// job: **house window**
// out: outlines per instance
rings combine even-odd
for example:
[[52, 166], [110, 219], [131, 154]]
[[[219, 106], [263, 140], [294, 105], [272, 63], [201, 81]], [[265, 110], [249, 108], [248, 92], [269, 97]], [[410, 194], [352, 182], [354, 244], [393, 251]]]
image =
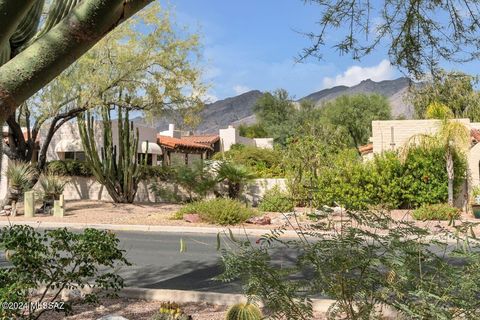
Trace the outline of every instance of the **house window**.
[[65, 152], [64, 155], [64, 159], [67, 160], [72, 160], [85, 161], [85, 154], [83, 151], [79, 151], [77, 152]]

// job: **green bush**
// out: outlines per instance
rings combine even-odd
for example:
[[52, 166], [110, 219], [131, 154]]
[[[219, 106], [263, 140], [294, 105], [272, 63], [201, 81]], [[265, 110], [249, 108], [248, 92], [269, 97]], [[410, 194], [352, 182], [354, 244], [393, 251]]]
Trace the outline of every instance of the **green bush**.
[[291, 212], [294, 208], [293, 202], [291, 198], [288, 193], [281, 191], [277, 184], [271, 189], [266, 191], [264, 196], [258, 208], [262, 211], [271, 212]]
[[285, 175], [281, 165], [282, 155], [281, 151], [274, 149], [267, 149], [241, 145], [233, 145], [229, 151], [217, 153], [213, 157], [214, 160], [228, 160], [237, 165], [245, 166], [249, 171], [253, 173], [256, 178], [269, 178], [282, 177]]
[[175, 179], [176, 173], [175, 168], [174, 168], [170, 166], [157, 166], [141, 165], [140, 167], [141, 173], [144, 179], [151, 179], [165, 181], [171, 181]]
[[86, 165], [86, 162], [82, 161], [74, 160], [68, 159], [70, 160], [55, 160], [48, 162], [46, 166], [46, 170], [55, 175], [64, 176], [78, 176], [89, 177], [93, 176], [91, 169]]
[[206, 200], [194, 202], [186, 205], [175, 214], [175, 218], [180, 219], [186, 214], [197, 214], [206, 222], [224, 225], [233, 225], [244, 222], [248, 219], [256, 215], [256, 211], [250, 208], [245, 206], [245, 204], [235, 200], [223, 198], [215, 198], [217, 199]]
[[[113, 232], [93, 229], [86, 229], [82, 232], [72, 232], [64, 228], [44, 231], [40, 232], [30, 226], [20, 225], [15, 225], [0, 229], [0, 248], [4, 249], [9, 263], [0, 268], [0, 319], [37, 319], [48, 309], [40, 307], [53, 297], [60, 297], [61, 292], [65, 289], [80, 289], [88, 286], [94, 290], [85, 296], [86, 302], [94, 302], [101, 292], [113, 294], [123, 287], [123, 279], [118, 275], [116, 268], [129, 264], [124, 255], [124, 251], [118, 248], [119, 241]], [[81, 303], [80, 299], [59, 302], [57, 311], [68, 313], [74, 303]], [[38, 307], [31, 310], [31, 314], [26, 313], [27, 309], [3, 307], [11, 304], [20, 305], [28, 305]], [[34, 290], [39, 290], [36, 295]]]
[[[440, 148], [412, 148], [402, 162], [396, 153], [390, 152], [375, 156], [372, 161], [363, 161], [354, 150], [344, 150], [330, 160], [328, 165], [323, 166], [317, 180], [313, 180], [313, 186], [310, 191], [315, 206], [339, 204], [350, 209], [366, 209], [372, 206], [380, 205], [391, 209], [396, 208], [417, 208], [425, 204], [446, 203], [448, 196], [448, 179], [445, 164], [444, 150]], [[466, 161], [457, 154], [454, 154], [454, 193], [457, 194], [466, 175]]]
[[460, 210], [447, 204], [442, 203], [442, 204], [423, 205], [412, 212], [412, 217], [417, 220], [446, 220], [457, 219], [460, 215]]

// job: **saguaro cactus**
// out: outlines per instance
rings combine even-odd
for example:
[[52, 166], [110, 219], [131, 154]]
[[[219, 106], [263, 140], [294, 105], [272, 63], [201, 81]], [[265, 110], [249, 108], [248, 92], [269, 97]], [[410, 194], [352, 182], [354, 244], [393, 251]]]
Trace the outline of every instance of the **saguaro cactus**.
[[[105, 186], [106, 190], [115, 202], [120, 203], [133, 203], [137, 190], [137, 186], [141, 179], [141, 168], [138, 164], [137, 158], [139, 137], [138, 128], [134, 134], [133, 122], [129, 122], [129, 111], [118, 107], [118, 145], [113, 141], [112, 128], [112, 123], [110, 115], [110, 109], [104, 106], [101, 111], [103, 126], [103, 146], [99, 153], [96, 144], [94, 122], [93, 116], [88, 112], [84, 115], [78, 116], [78, 125], [86, 157], [87, 164], [91, 169], [98, 182]], [[145, 154], [142, 161], [145, 166], [147, 158]]]

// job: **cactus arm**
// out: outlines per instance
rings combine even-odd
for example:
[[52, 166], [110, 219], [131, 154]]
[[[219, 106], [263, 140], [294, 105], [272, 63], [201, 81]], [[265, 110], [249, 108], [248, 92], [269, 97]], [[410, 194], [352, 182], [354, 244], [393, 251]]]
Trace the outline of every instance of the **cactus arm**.
[[9, 45], [9, 40], [12, 35], [15, 31], [23, 19], [27, 14], [31, 8], [36, 2], [36, 0], [0, 0], [0, 48], [2, 48], [6, 45]]
[[[15, 111], [17, 107], [60, 73], [81, 56], [111, 30], [148, 4], [151, 0], [84, 0], [75, 7], [68, 15], [49, 31], [39, 38], [24, 50], [0, 68], [0, 119], [5, 119]], [[16, 0], [1, 0], [8, 4], [14, 2], [22, 3], [26, 1]], [[3, 17], [0, 18], [1, 24], [5, 24]], [[24, 5], [29, 10], [33, 1], [30, 6]]]
[[13, 34], [10, 39], [10, 43], [13, 51], [20, 47], [28, 41], [34, 36], [37, 31], [41, 16], [44, 5], [44, 0], [37, 0], [35, 4], [31, 8], [27, 14], [22, 20]]

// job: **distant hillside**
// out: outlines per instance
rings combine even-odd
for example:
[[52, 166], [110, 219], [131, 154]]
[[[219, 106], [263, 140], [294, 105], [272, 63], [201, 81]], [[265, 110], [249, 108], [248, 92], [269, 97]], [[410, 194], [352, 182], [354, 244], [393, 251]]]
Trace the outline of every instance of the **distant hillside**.
[[322, 103], [334, 99], [339, 96], [346, 94], [348, 95], [362, 93], [376, 93], [387, 97], [392, 108], [392, 115], [395, 117], [402, 115], [407, 118], [412, 118], [413, 114], [413, 110], [412, 106], [406, 104], [404, 100], [404, 96], [407, 91], [411, 81], [407, 78], [403, 77], [395, 80], [388, 80], [377, 82], [368, 79], [361, 82], [357, 85], [351, 87], [339, 86], [328, 89], [326, 89], [316, 92], [304, 97], [299, 100], [309, 99], [320, 105]]
[[[258, 99], [262, 96], [262, 92], [257, 90], [253, 90], [234, 97], [229, 98], [205, 105], [204, 109], [201, 113], [202, 122], [196, 130], [197, 133], [218, 133], [218, 129], [225, 128], [231, 124], [237, 126], [243, 123], [250, 124], [255, 123], [255, 116], [253, 113], [253, 107]], [[352, 87], [338, 86], [322, 90], [308, 95], [298, 100], [308, 99], [313, 101], [319, 106], [324, 102], [334, 99], [342, 94], [375, 93], [383, 95], [387, 97], [392, 107], [392, 113], [393, 117], [402, 116], [406, 118], [412, 118], [413, 114], [413, 107], [404, 103], [404, 96], [408, 89], [411, 81], [407, 78], [399, 78], [395, 80], [388, 80], [377, 82], [367, 79]], [[169, 123], [174, 122], [172, 117], [165, 116], [154, 124], [160, 130], [166, 130]]]

